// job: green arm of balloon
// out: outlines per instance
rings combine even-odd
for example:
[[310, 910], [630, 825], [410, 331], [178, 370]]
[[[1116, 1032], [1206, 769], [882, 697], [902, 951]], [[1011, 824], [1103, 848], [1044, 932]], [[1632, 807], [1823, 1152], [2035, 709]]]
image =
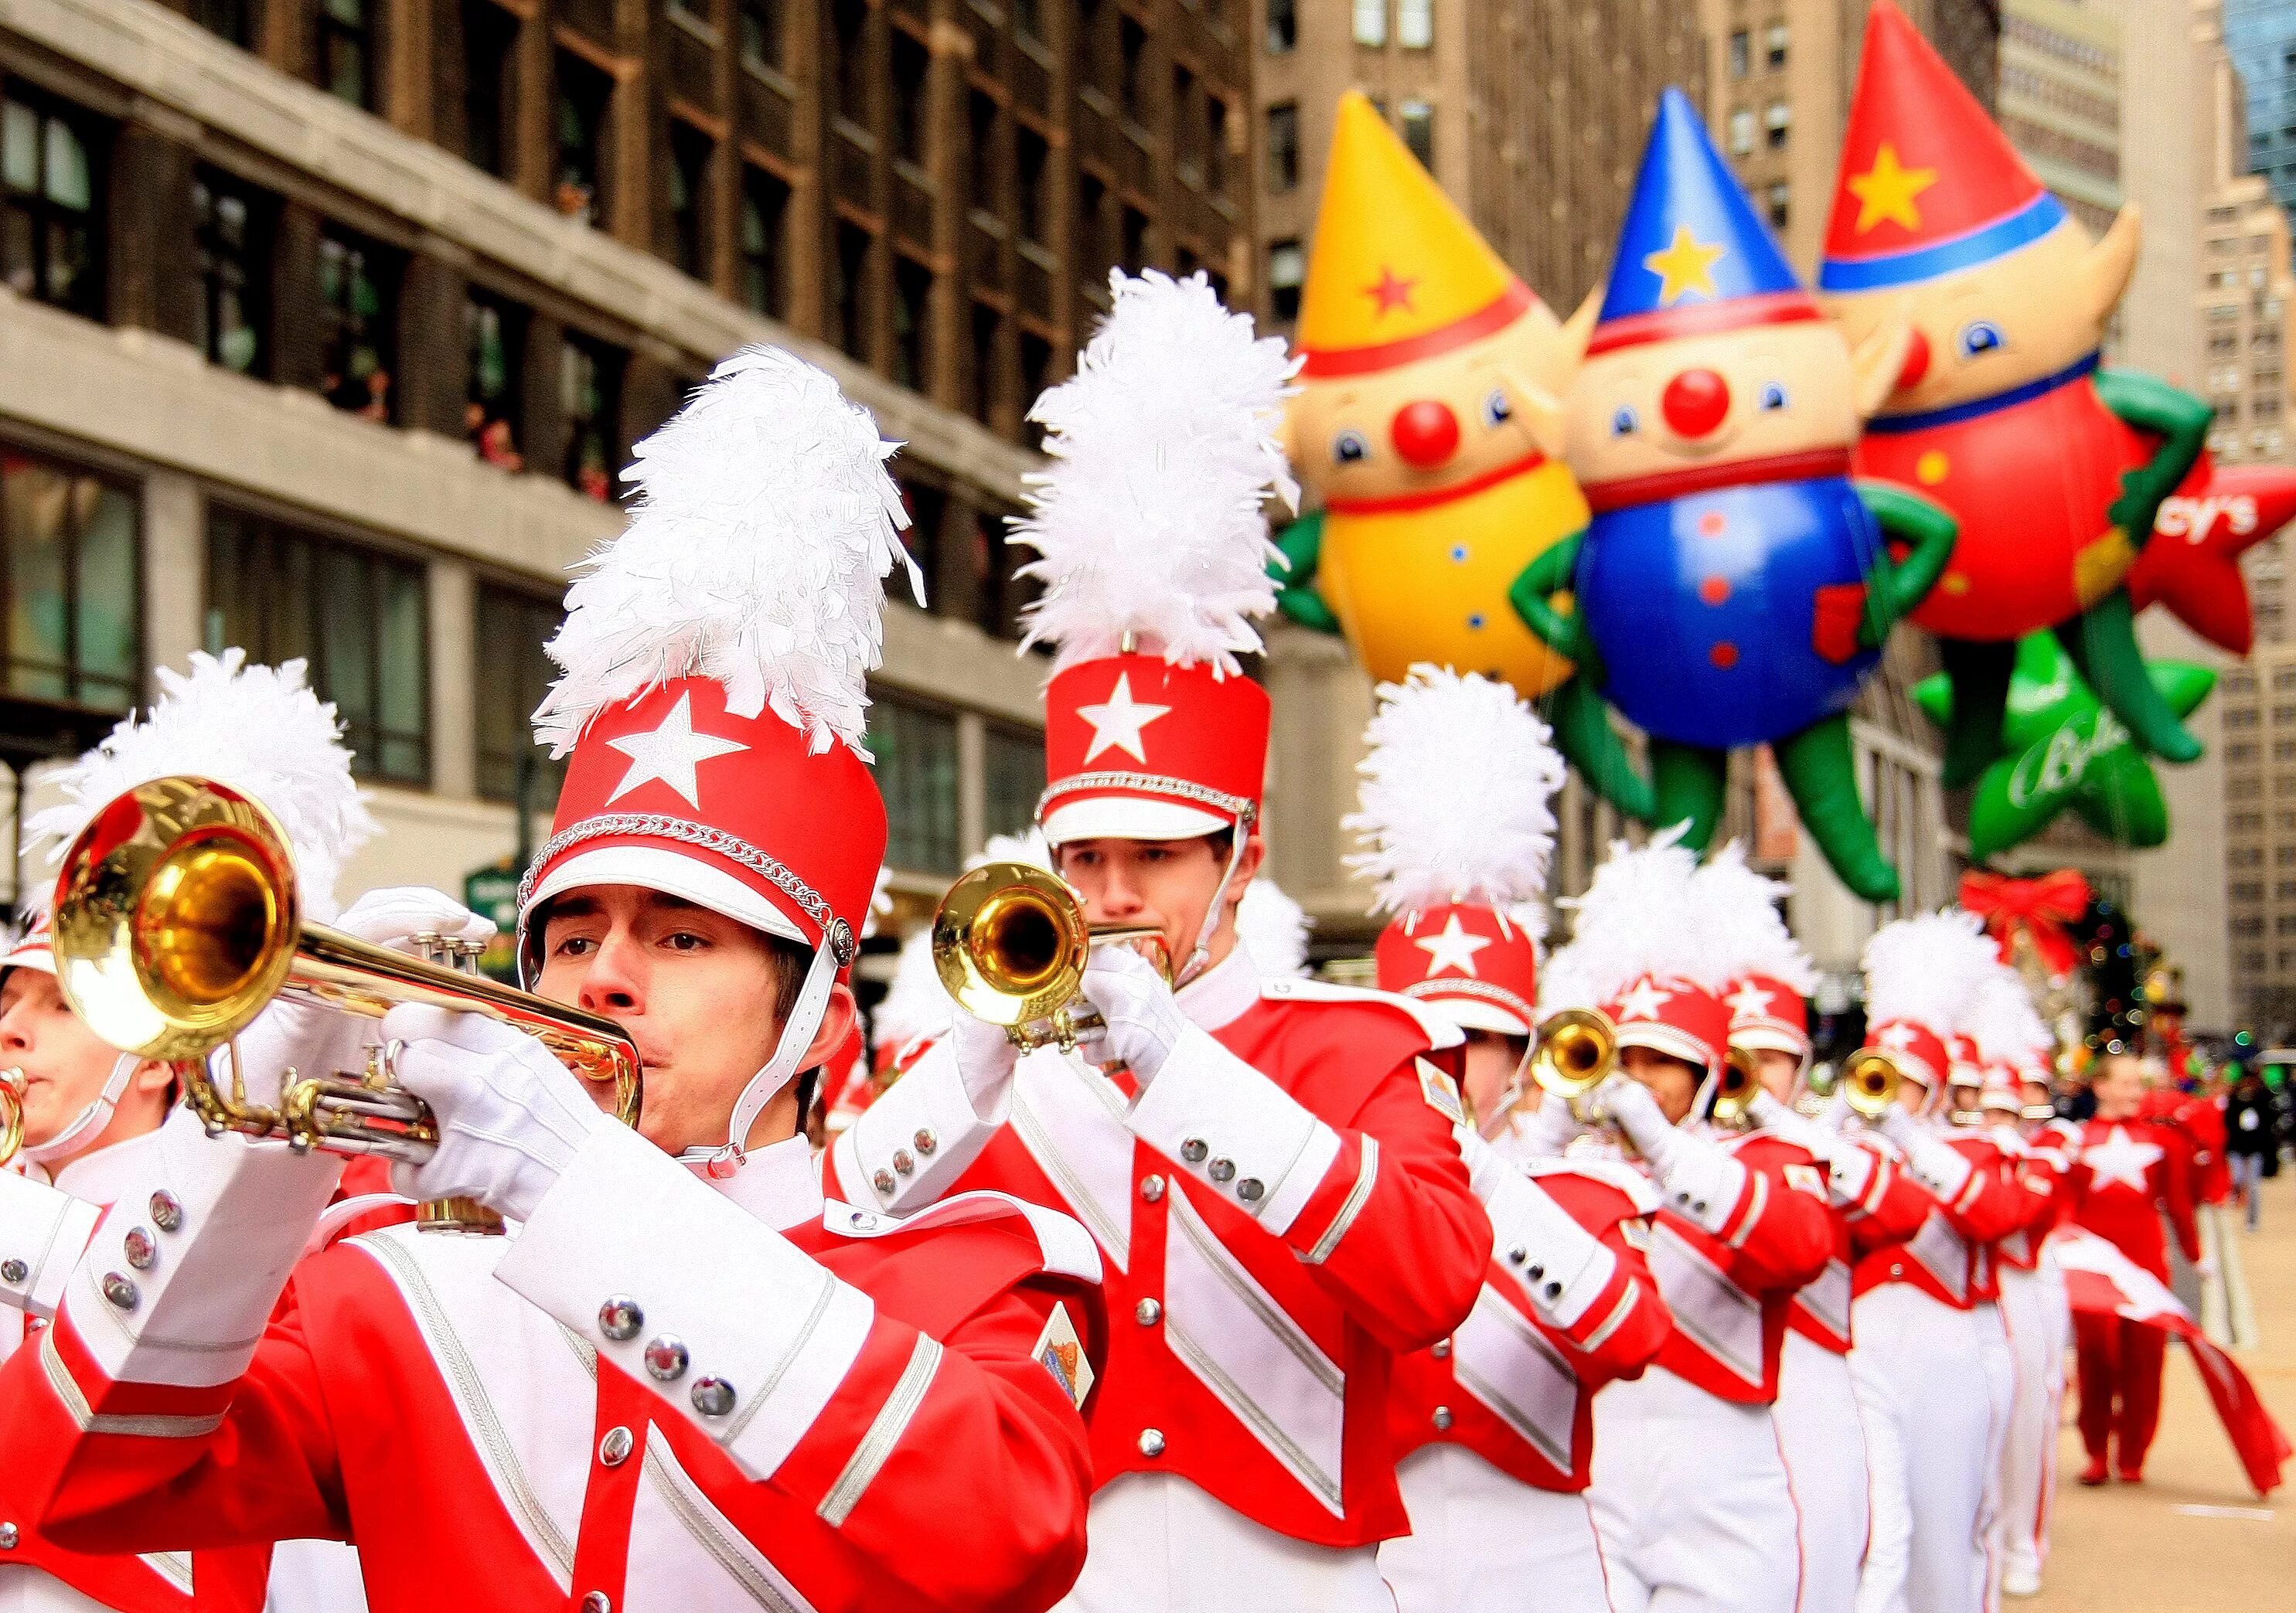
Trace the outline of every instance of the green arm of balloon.
[[1638, 772], [1609, 717], [1608, 709], [1596, 691], [1584, 677], [1573, 675], [1538, 701], [1542, 710], [1550, 721], [1556, 748], [1601, 798], [1628, 816], [1646, 824], [1654, 823], [1655, 799], [1652, 781]]
[[2123, 474], [2120, 495], [2108, 510], [2108, 519], [2125, 534], [2133, 546], [2141, 549], [2151, 536], [2159, 504], [2185, 479], [2203, 448], [2213, 410], [2206, 402], [2154, 377], [2136, 373], [2099, 369], [2094, 379], [2096, 393], [2108, 410], [2129, 426], [2161, 438], [2149, 462]]
[[1553, 596], [1571, 590], [1578, 560], [1586, 535], [1583, 530], [1565, 537], [1539, 553], [1524, 568], [1508, 591], [1508, 601], [1532, 635], [1556, 654], [1572, 662], [1578, 669], [1578, 675], [1598, 686], [1605, 681], [1592, 641], [1578, 611], [1557, 609]]
[[2134, 635], [2132, 605], [2126, 587], [2118, 587], [2082, 614], [2055, 626], [2054, 633], [2079, 673], [2104, 704], [2144, 749], [2169, 762], [2187, 763], [2198, 758], [2203, 747], [2181, 726], [2179, 716], [2155, 686]]
[[1658, 827], [1685, 826], [1680, 842], [1693, 850], [1702, 850], [1710, 842], [1724, 809], [1727, 755], [1726, 751], [1653, 738], [1651, 746], [1657, 815], [1653, 822]]
[[1325, 513], [1318, 509], [1292, 523], [1275, 537], [1275, 545], [1289, 564], [1280, 568], [1271, 563], [1270, 573], [1278, 588], [1276, 603], [1284, 615], [1300, 625], [1318, 632], [1336, 635], [1341, 631], [1339, 620], [1315, 586]]
[[1773, 751], [1782, 779], [1795, 803], [1801, 822], [1841, 881], [1860, 898], [1876, 905], [1898, 900], [1902, 893], [1899, 877], [1881, 849], [1875, 830], [1860, 800], [1848, 716], [1837, 713], [1774, 743]]
[[1907, 552], [1903, 561], [1891, 561], [1885, 551], [1869, 575], [1869, 606], [1858, 635], [1862, 649], [1879, 649], [1892, 625], [1915, 610], [1937, 584], [1951, 558], [1958, 534], [1957, 522], [1948, 511], [1913, 491], [1885, 483], [1861, 481], [1856, 485], [1858, 495], [1888, 541], [1905, 544]]

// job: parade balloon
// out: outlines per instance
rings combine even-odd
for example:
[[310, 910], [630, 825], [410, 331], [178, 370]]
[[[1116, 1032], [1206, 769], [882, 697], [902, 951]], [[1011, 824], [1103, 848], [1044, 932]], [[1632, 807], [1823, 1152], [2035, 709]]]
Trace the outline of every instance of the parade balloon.
[[1634, 773], [1597, 700], [1572, 682], [1573, 666], [1534, 637], [1507, 606], [1507, 588], [1528, 561], [1586, 523], [1587, 506], [1552, 442], [1555, 402], [1584, 335], [1564, 326], [1489, 248], [1361, 94], [1341, 98], [1299, 323], [1300, 388], [1286, 421], [1289, 451], [1301, 482], [1322, 507], [1278, 537], [1287, 560], [1279, 604], [1295, 621], [1342, 635], [1375, 680], [1400, 683], [1418, 662], [1487, 675], [1538, 700], [1562, 750], [1602, 793], [1637, 817], [1649, 813], [1648, 786]]
[[[2031, 634], [2019, 643], [1997, 748], [2007, 752], [1986, 768], [1977, 782], [1970, 807], [1971, 856], [1980, 862], [2036, 836], [2069, 806], [2095, 831], [2120, 844], [2143, 848], [2164, 844], [2169, 829], [2166, 804], [2150, 763], [2127, 729], [2087, 686], [2054, 634]], [[2147, 672], [2163, 704], [2180, 719], [2196, 708], [2214, 686], [2216, 674], [2206, 667], [2166, 660], [2152, 663]], [[1923, 712], [1941, 726], [1952, 725], [1958, 691], [1946, 674], [1938, 674], [1915, 685], [1912, 695]]]
[[1685, 95], [1669, 88], [1649, 141], [1598, 317], [1564, 403], [1565, 452], [1594, 511], [1587, 530], [1529, 565], [1511, 595], [1521, 617], [1651, 738], [1657, 823], [1688, 822], [1687, 844], [1702, 847], [1719, 820], [1730, 748], [1768, 742], [1807, 829], [1845, 885], [1872, 902], [1895, 899], [1900, 886], [1858, 798], [1847, 714], [1891, 623], [1923, 596], [1952, 554], [1955, 525], [1940, 510], [1903, 489], [1862, 490], [1849, 475], [1861, 420], [1890, 389], [1906, 354], [1906, 328], [1877, 325], [1854, 351], [1800, 284]]
[[2158, 602], [2202, 637], [2236, 655], [2245, 656], [2253, 645], [2253, 619], [2239, 557], [2296, 519], [2296, 471], [2265, 465], [2219, 466], [2205, 453], [2182, 487], [2161, 503], [2150, 542], [2128, 578], [2133, 609], [2140, 612]]
[[2140, 228], [2134, 208], [2125, 210], [2100, 242], [2046, 189], [1979, 102], [1895, 5], [1878, 0], [1871, 12], [1817, 282], [1823, 299], [1854, 341], [1910, 315], [1915, 336], [1895, 389], [1869, 424], [1857, 457], [1859, 472], [1921, 492], [1955, 514], [1962, 531], [1952, 562], [1914, 619], [1936, 635], [1956, 694], [1943, 774], [1948, 787], [1971, 782], [1993, 757], [2018, 640], [2033, 630], [2053, 629], [2104, 704], [2146, 750], [2183, 762], [2200, 753], [2148, 676], [2134, 640], [2127, 578], [2163, 501], [2185, 479], [2201, 452], [2211, 412], [2207, 405], [2153, 378], [2100, 369], [2099, 346], [2135, 265]]

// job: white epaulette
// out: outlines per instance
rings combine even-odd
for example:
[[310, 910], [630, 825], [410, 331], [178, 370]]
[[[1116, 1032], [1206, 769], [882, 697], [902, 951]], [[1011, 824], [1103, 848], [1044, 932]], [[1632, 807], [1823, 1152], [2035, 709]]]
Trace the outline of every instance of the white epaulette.
[[1428, 1037], [1431, 1046], [1439, 1049], [1460, 1045], [1464, 1040], [1464, 1035], [1454, 1023], [1406, 996], [1370, 988], [1341, 985], [1304, 977], [1270, 976], [1260, 980], [1260, 995], [1266, 1000], [1374, 1003], [1396, 1008], [1408, 1014]]
[[1000, 1191], [975, 1191], [947, 1197], [906, 1216], [897, 1216], [832, 1200], [825, 1203], [822, 1224], [826, 1232], [840, 1237], [865, 1239], [1017, 1216], [1026, 1220], [1038, 1245], [1046, 1272], [1096, 1284], [1103, 1280], [1103, 1270], [1098, 1248], [1083, 1225], [1063, 1213]]

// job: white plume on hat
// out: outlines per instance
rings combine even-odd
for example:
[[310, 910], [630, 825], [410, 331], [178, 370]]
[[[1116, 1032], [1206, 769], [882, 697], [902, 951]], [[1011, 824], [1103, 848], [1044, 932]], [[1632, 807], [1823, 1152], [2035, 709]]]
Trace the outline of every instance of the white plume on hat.
[[1590, 993], [1590, 1003], [1610, 1002], [1638, 978], [1680, 978], [1710, 993], [1721, 990], [1730, 978], [1708, 936], [1691, 888], [1698, 868], [1696, 855], [1679, 842], [1687, 825], [1676, 825], [1659, 833], [1641, 848], [1616, 840], [1583, 896], [1557, 904], [1576, 910], [1569, 967], [1577, 989]]
[[1994, 944], [1984, 937], [1978, 917], [1956, 908], [1897, 921], [1881, 928], [1867, 940], [1862, 957], [1869, 1024], [1901, 1019], [1915, 1022], [1943, 1038], [1955, 1035], [1979, 982], [1998, 960]]
[[1545, 896], [1556, 824], [1550, 799], [1564, 784], [1566, 766], [1553, 747], [1551, 729], [1508, 684], [1421, 663], [1411, 667], [1405, 681], [1378, 686], [1379, 706], [1365, 732], [1370, 752], [1359, 766], [1358, 810], [1342, 820], [1365, 848], [1345, 861], [1374, 880], [1378, 906], [1400, 917], [1449, 902], [1494, 905], [1540, 938], [1546, 933]]
[[1018, 862], [1048, 872], [1054, 872], [1051, 850], [1040, 828], [1032, 826], [1018, 833], [990, 835], [980, 852], [964, 862], [964, 870], [969, 872], [991, 863], [1001, 862]]
[[[306, 685], [306, 663], [297, 659], [275, 667], [248, 664], [244, 650], [231, 647], [217, 656], [193, 651], [187, 671], [156, 668], [161, 695], [143, 716], [125, 718], [101, 744], [46, 780], [65, 798], [32, 815], [23, 831], [26, 852], [45, 851], [47, 865], [59, 864], [70, 844], [100, 811], [125, 790], [178, 773], [203, 775], [256, 798], [277, 818], [291, 844], [302, 905], [322, 921], [337, 913], [335, 886], [344, 862], [380, 830], [354, 782], [335, 708]], [[53, 891], [41, 880], [37, 897], [44, 906]]]
[[1806, 998], [1816, 989], [1818, 974], [1808, 954], [1788, 929], [1775, 904], [1792, 891], [1790, 886], [1760, 874], [1747, 865], [1743, 846], [1734, 839], [1715, 853], [1693, 877], [1693, 890], [1700, 925], [1726, 980], [1757, 974], [1776, 979]]
[[882, 440], [868, 411], [845, 398], [829, 374], [777, 348], [757, 346], [727, 357], [670, 421], [636, 446], [624, 478], [637, 488], [627, 528], [586, 560], [567, 596], [569, 615], [546, 649], [563, 671], [535, 715], [537, 737], [563, 757], [597, 712], [678, 677], [708, 676], [725, 685], [729, 713], [751, 717], [769, 708], [822, 750], [839, 740], [860, 752], [866, 709], [865, 674], [882, 661], [883, 577], [906, 564], [914, 594], [922, 602], [922, 579], [897, 535], [908, 521], [885, 463], [899, 445]]
[[1015, 521], [1009, 539], [1037, 551], [1021, 574], [1042, 580], [1046, 591], [1028, 610], [1024, 646], [1054, 643], [1059, 667], [1119, 652], [1128, 636], [1137, 650], [1177, 664], [1210, 663], [1219, 675], [1239, 673], [1238, 656], [1262, 647], [1252, 618], [1274, 609], [1275, 587], [1267, 569], [1281, 554], [1269, 541], [1263, 502], [1271, 489], [1294, 508], [1298, 495], [1277, 434], [1297, 364], [1281, 338], [1256, 338], [1250, 316], [1227, 311], [1200, 272], [1178, 282], [1152, 269], [1136, 278], [1111, 270], [1113, 306], [1081, 353], [1075, 375], [1039, 396], [1029, 416], [1046, 426], [1049, 470], [1030, 477], [1029, 513]]
[[1260, 877], [1250, 882], [1239, 905], [1236, 919], [1238, 938], [1262, 975], [1299, 977], [1308, 972], [1308, 945], [1313, 923], [1303, 908], [1269, 878]]
[[1538, 1011], [1542, 1017], [1565, 1008], [1599, 1009], [1607, 997], [1596, 988], [1582, 965], [1582, 955], [1574, 945], [1564, 945], [1542, 959], [1538, 969]]
[[1979, 978], [1956, 1029], [1972, 1038], [1984, 1062], [2019, 1068], [2046, 1058], [2054, 1048], [2054, 1039], [2038, 1011], [2023, 979], [2013, 968], [1998, 962], [1997, 954], [1993, 968]]
[[870, 1031], [877, 1049], [901, 1049], [920, 1036], [939, 1036], [952, 1024], [956, 1006], [939, 979], [931, 949], [931, 925], [921, 926], [904, 941], [888, 991], [870, 1014]]

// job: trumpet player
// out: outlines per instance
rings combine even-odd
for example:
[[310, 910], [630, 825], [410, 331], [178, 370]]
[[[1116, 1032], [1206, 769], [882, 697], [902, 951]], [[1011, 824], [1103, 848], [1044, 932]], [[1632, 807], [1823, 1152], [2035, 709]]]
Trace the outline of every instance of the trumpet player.
[[1518, 1107], [1542, 1096], [1523, 1073], [1536, 1021], [1537, 950], [1554, 823], [1548, 801], [1564, 777], [1545, 725], [1507, 685], [1422, 665], [1403, 684], [1382, 685], [1353, 827], [1365, 847], [1355, 864], [1375, 879], [1380, 904], [1394, 914], [1376, 944], [1377, 983], [1455, 1022], [1465, 1038], [1460, 1143], [1496, 1235], [1474, 1312], [1452, 1337], [1398, 1363], [1390, 1424], [1412, 1532], [1382, 1545], [1379, 1563], [1402, 1613], [1502, 1607], [1535, 1586], [1539, 1605], [1554, 1613], [1610, 1613], [1608, 1576], [1585, 1493], [1591, 1474], [1595, 1396], [1607, 1383], [1640, 1375], [1665, 1341], [1671, 1322], [1644, 1256], [1657, 1195], [1639, 1174], [1615, 1163], [1533, 1154], [1515, 1123]]
[[1727, 1069], [1728, 1007], [1712, 928], [1693, 881], [1696, 859], [1668, 833], [1641, 850], [1615, 846], [1578, 905], [1573, 940], [1548, 973], [1601, 1007], [1615, 1026], [1620, 1069], [1591, 1099], [1660, 1200], [1649, 1258], [1674, 1323], [1652, 1367], [1636, 1380], [1611, 1385], [1596, 1400], [1592, 1501], [1615, 1606], [1625, 1613], [1653, 1609], [1791, 1613], [1800, 1599], [1795, 1502], [1773, 1417], [1791, 1295], [1824, 1271], [1833, 1239], [1823, 1177], [1802, 1150], [1762, 1134], [1723, 1136], [1706, 1123]]
[[1407, 1527], [1385, 1423], [1395, 1358], [1451, 1336], [1475, 1306], [1493, 1240], [1456, 1141], [1456, 1096], [1424, 1056], [1456, 1035], [1408, 1000], [1261, 973], [1236, 939], [1235, 912], [1265, 854], [1259, 817], [1270, 715], [1267, 695], [1231, 658], [1260, 643], [1251, 618], [1271, 606], [1260, 501], [1283, 463], [1273, 437], [1291, 367], [1281, 345], [1222, 308], [1201, 274], [1177, 281], [1113, 274], [1114, 305], [1070, 379], [1038, 400], [1054, 458], [1018, 535], [1040, 553], [1029, 635], [1058, 646], [1046, 699], [1047, 785], [1037, 814], [1055, 863], [1093, 925], [1122, 925], [1166, 967], [1126, 946], [1096, 946], [1061, 1019], [1082, 1044], [1022, 1052], [985, 995], [965, 984], [952, 1028], [830, 1150], [830, 1177], [857, 1202], [903, 1216], [962, 1188], [996, 1187], [1072, 1210], [1100, 1242], [1111, 1339], [1090, 1417], [1095, 1461], [1090, 1552], [1069, 1606], [1081, 1610], [1226, 1609], [1241, 1596], [1260, 1608], [1344, 1613], [1392, 1609], [1375, 1548]]
[[1873, 1127], [1901, 1165], [1936, 1200], [1919, 1228], [1904, 1244], [1867, 1253], [1855, 1269], [1853, 1372], [1866, 1432], [1874, 1516], [1857, 1603], [1860, 1613], [1974, 1613], [1987, 1605], [1993, 1569], [1989, 1553], [2002, 1428], [2000, 1371], [2005, 1357], [1992, 1296], [1990, 1246], [2030, 1215], [2028, 1191], [1979, 1130], [1949, 1126], [1953, 1038], [1964, 1035], [1980, 984], [2000, 966], [1972, 916], [1951, 911], [1898, 921], [1878, 930], [1865, 950], [1869, 1045], [1888, 1054], [1901, 1072], [1897, 1101]]
[[1832, 1107], [1809, 1118], [1793, 1106], [1810, 1063], [1806, 997], [1817, 980], [1815, 968], [1780, 916], [1777, 902], [1788, 890], [1747, 868], [1741, 846], [1733, 841], [1713, 856], [1696, 875], [1700, 912], [1711, 917], [1713, 943], [1731, 978], [1724, 1000], [1730, 1008], [1729, 1044], [1734, 1054], [1751, 1062], [1760, 1085], [1747, 1106], [1752, 1131], [1800, 1149], [1825, 1178], [1833, 1246], [1824, 1271], [1791, 1298], [1774, 1413], [1798, 1513], [1803, 1608], [1846, 1612], [1854, 1605], [1869, 1531], [1869, 1470], [1849, 1359], [1853, 1342], [1851, 1268], [1866, 1253], [1905, 1241], [1927, 1215], [1931, 1200], [1872, 1143], [1843, 1134]]
[[[820, 1197], [794, 1089], [842, 1040], [855, 1010], [844, 974], [885, 843], [885, 810], [858, 747], [885, 572], [898, 561], [899, 502], [874, 425], [823, 373], [781, 351], [752, 348], [727, 359], [679, 415], [638, 447], [633, 520], [573, 588], [539, 731], [570, 753], [554, 829], [520, 892], [518, 951], [525, 976], [572, 1027], [610, 1019], [644, 1060], [644, 1105], [627, 1127], [628, 1085], [585, 1081], [504, 1019], [402, 1003], [381, 1021], [395, 1087], [425, 1105], [436, 1143], [403, 1150], [392, 1179], [413, 1200], [476, 1199], [510, 1224], [506, 1238], [437, 1236], [398, 1225], [295, 1262], [335, 1183], [340, 1159], [171, 1118], [70, 1281], [39, 1360], [19, 1357], [0, 1381], [0, 1458], [55, 1527], [108, 1549], [324, 1535], [354, 1543], [374, 1609], [766, 1605], [1043, 1609], [1064, 1592], [1082, 1556], [1087, 1453], [1082, 1420], [1098, 1259], [1080, 1227], [1050, 1211], [984, 1196], [902, 1225]], [[330, 1069], [342, 1017], [282, 1002], [241, 1036], [235, 1055], [251, 1101], [274, 1105], [285, 1069]]]

